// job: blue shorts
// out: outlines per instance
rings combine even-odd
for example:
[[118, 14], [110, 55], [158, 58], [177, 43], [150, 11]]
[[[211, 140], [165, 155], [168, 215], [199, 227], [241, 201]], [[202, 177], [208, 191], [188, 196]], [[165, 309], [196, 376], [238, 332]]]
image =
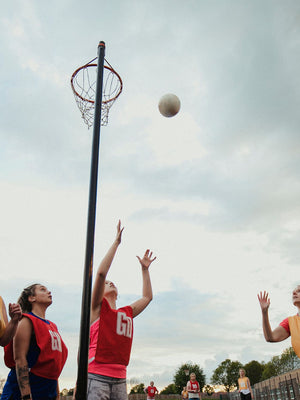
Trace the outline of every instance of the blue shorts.
[[[30, 372], [29, 376], [32, 398], [34, 400], [51, 400], [56, 398], [57, 392], [57, 381], [40, 377]], [[5, 383], [1, 397], [1, 400], [21, 400], [21, 394], [20, 392], [15, 369], [12, 369], [9, 374], [6, 383]]]

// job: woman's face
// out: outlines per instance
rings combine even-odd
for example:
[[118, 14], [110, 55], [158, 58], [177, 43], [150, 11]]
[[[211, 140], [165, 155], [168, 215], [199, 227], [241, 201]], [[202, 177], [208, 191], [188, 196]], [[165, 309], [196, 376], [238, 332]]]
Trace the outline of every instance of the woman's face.
[[299, 285], [293, 290], [292, 295], [292, 299], [293, 303], [295, 306], [300, 307], [300, 285]]
[[52, 298], [51, 291], [48, 290], [45, 286], [41, 285], [36, 285], [34, 291], [34, 295], [29, 297], [29, 301], [31, 301], [33, 305], [34, 303], [38, 304], [44, 304], [48, 305], [48, 306], [52, 304]]
[[196, 380], [196, 376], [195, 373], [191, 373], [190, 376], [191, 381], [192, 380]]
[[242, 369], [239, 370], [240, 377], [244, 377], [245, 375], [245, 371]]
[[113, 282], [106, 280], [105, 284], [104, 295], [105, 296], [110, 295], [108, 294], [115, 293], [117, 297], [118, 294], [118, 291], [116, 286], [115, 286]]

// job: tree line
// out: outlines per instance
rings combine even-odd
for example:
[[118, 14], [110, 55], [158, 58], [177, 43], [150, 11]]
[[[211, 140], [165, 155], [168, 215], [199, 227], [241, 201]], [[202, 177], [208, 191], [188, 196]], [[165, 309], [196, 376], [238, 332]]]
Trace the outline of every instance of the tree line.
[[[259, 361], [253, 360], [245, 364], [243, 364], [236, 360], [227, 359], [221, 362], [213, 372], [210, 383], [206, 384], [206, 378], [202, 368], [198, 364], [188, 363], [182, 364], [175, 372], [172, 383], [165, 387], [159, 394], [180, 394], [189, 379], [189, 374], [194, 371], [200, 386], [200, 390], [210, 395], [214, 392], [213, 385], [223, 385], [226, 391], [231, 391], [236, 389], [240, 368], [244, 368], [249, 379], [252, 385], [259, 382], [295, 369], [300, 368], [300, 360], [296, 355], [291, 346], [283, 351], [280, 356], [273, 356], [269, 362]], [[143, 382], [132, 387], [130, 393], [144, 393], [145, 386]]]

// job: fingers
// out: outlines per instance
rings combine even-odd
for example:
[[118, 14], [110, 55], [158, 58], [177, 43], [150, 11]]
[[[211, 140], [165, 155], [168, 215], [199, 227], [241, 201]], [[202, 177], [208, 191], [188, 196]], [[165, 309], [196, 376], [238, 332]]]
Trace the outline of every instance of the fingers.
[[257, 295], [260, 302], [261, 301], [267, 301], [269, 300], [268, 296], [269, 296], [268, 292], [264, 291], [263, 293], [262, 291]]
[[9, 303], [9, 314], [11, 318], [14, 318], [21, 319], [22, 315], [22, 311], [20, 305], [17, 303]]
[[149, 259], [150, 259], [151, 262], [155, 260], [156, 258], [155, 256], [151, 261], [151, 258], [153, 254], [152, 250], [151, 252], [150, 249], [147, 249], [145, 252], [144, 257], [145, 257]]

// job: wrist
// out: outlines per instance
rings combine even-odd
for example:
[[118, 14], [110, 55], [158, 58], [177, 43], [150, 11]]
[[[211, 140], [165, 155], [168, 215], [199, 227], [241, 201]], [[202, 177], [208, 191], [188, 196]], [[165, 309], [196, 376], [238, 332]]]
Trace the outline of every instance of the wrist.
[[22, 400], [31, 400], [32, 398], [31, 394], [27, 394], [23, 396], [22, 395]]

